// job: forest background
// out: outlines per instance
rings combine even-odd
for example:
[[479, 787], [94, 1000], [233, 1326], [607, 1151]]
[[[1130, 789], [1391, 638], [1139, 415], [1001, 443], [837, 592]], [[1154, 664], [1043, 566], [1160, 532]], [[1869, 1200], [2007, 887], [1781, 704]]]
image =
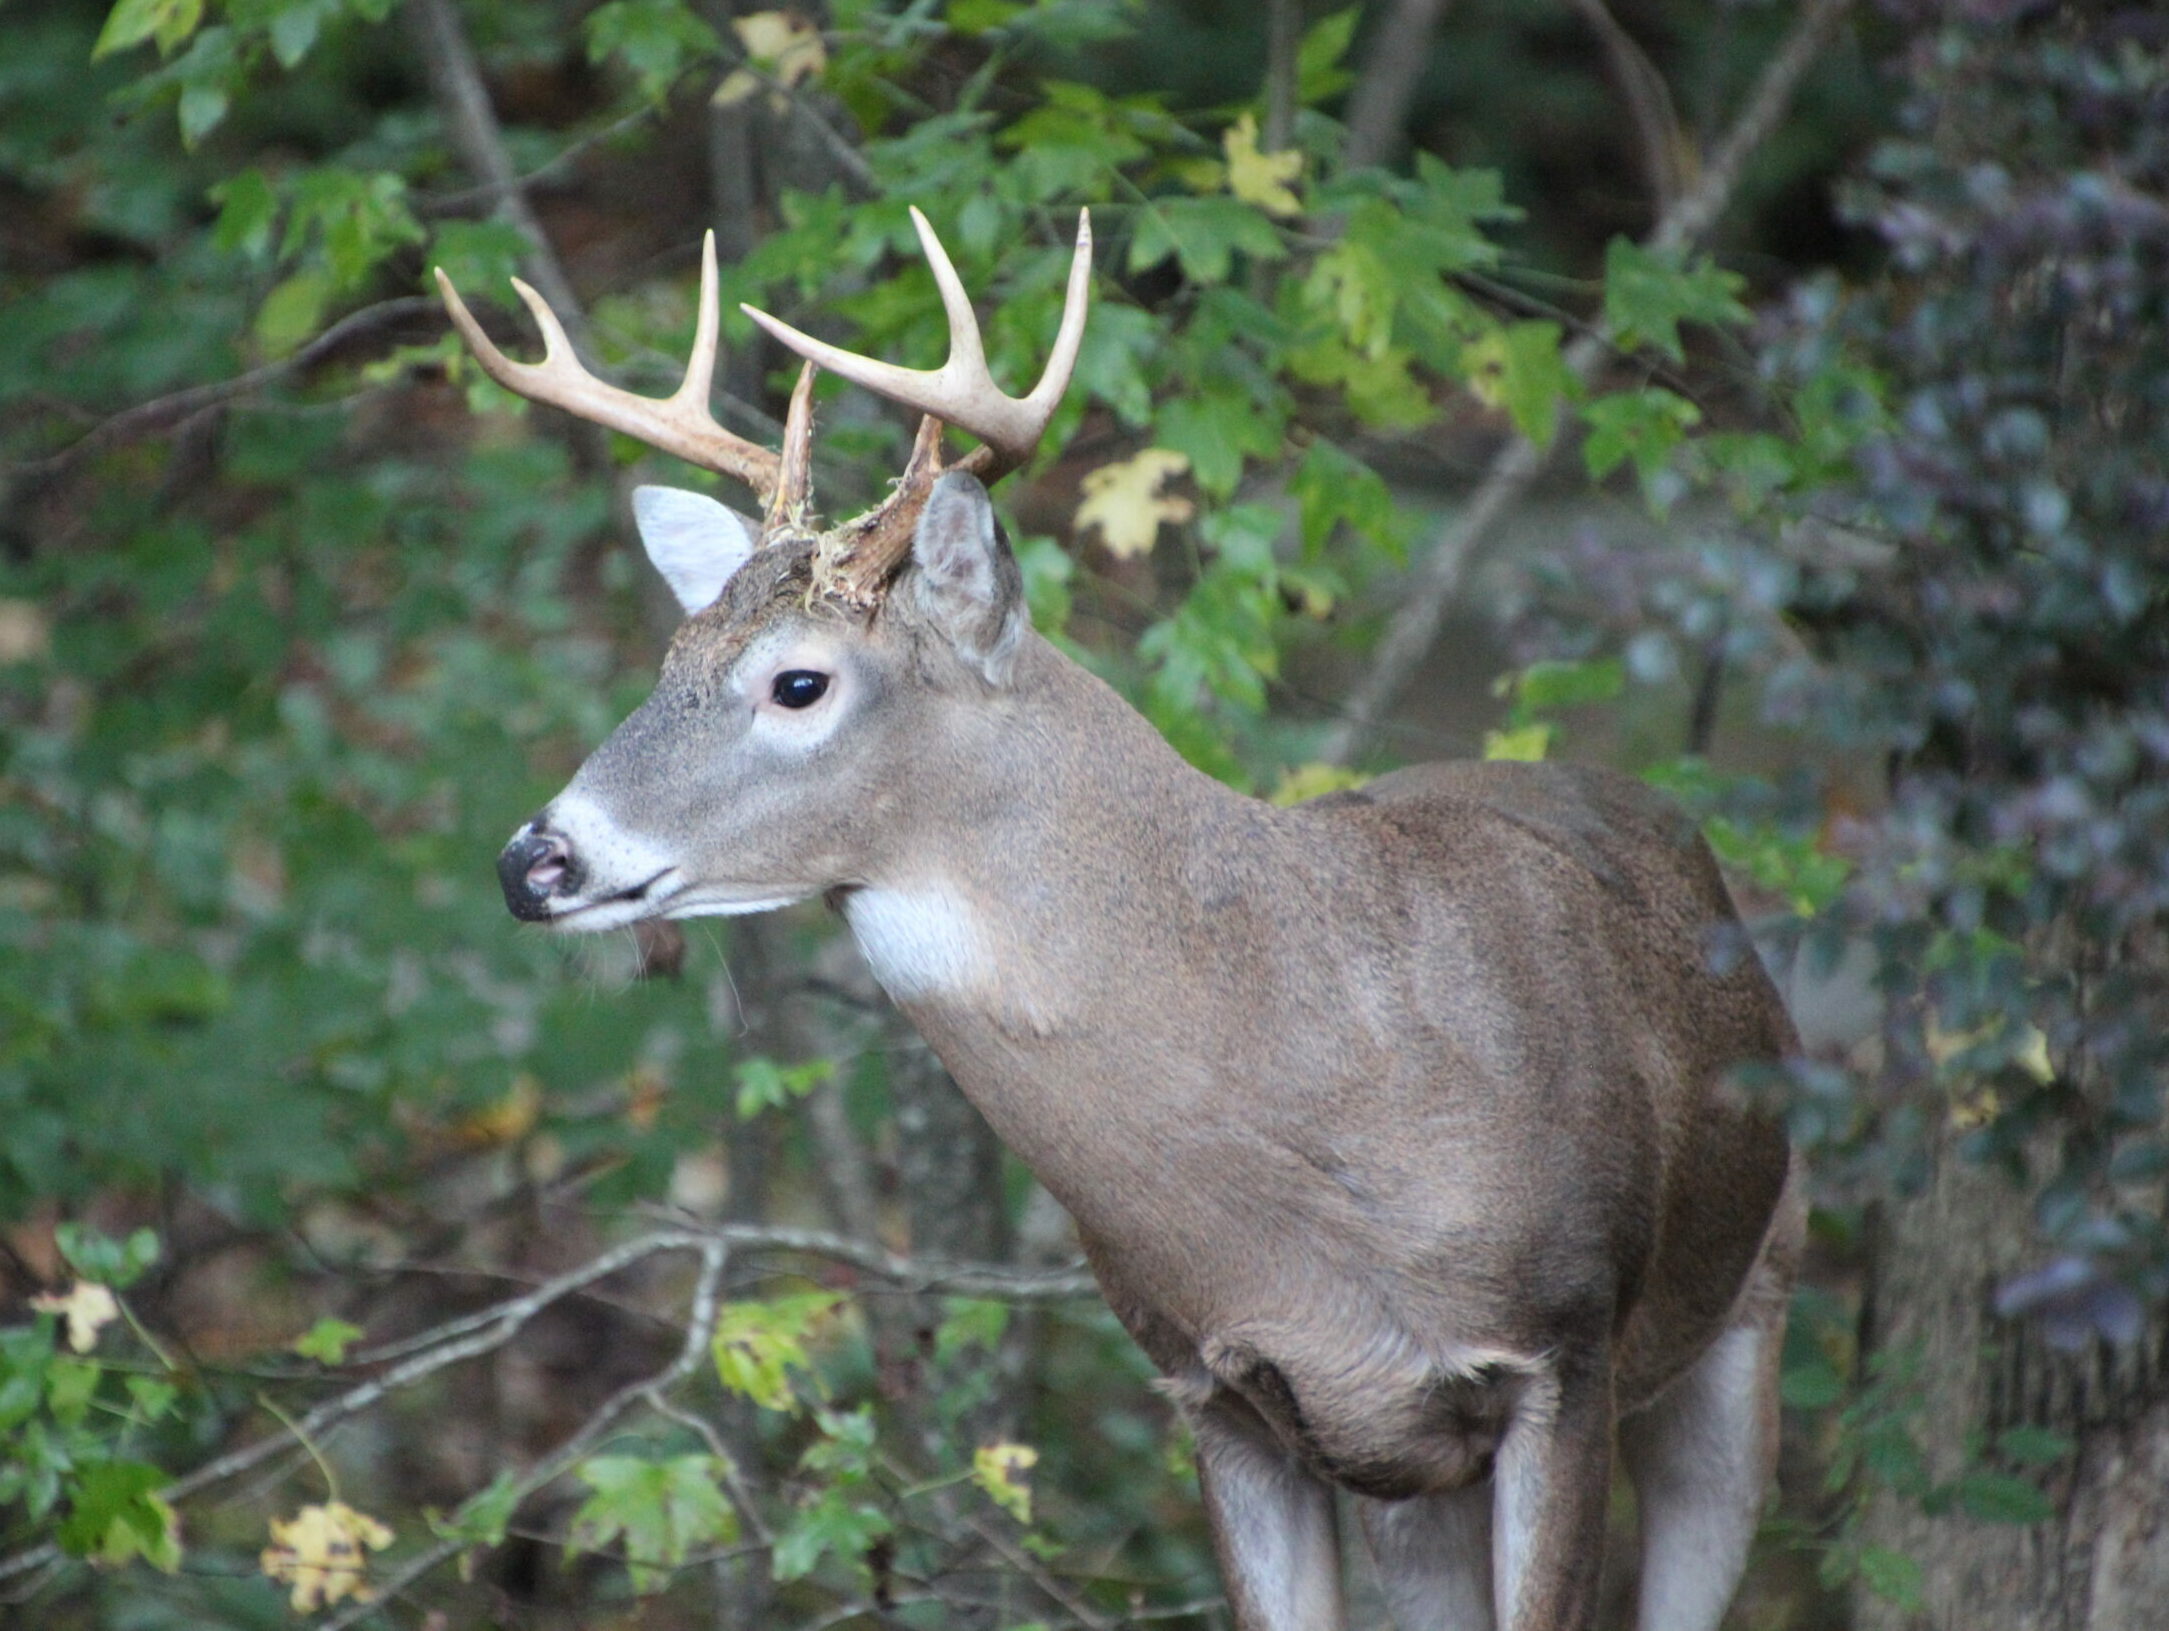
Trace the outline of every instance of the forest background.
[[[629, 539], [630, 485], [704, 477], [497, 391], [463, 359], [424, 280], [442, 264], [515, 356], [535, 351], [506, 279], [535, 284], [597, 368], [660, 395], [682, 366], [702, 231], [724, 259], [724, 422], [772, 435], [790, 370], [735, 313], [744, 298], [871, 354], [928, 366], [944, 332], [905, 206], [927, 211], [980, 301], [1000, 379], [1037, 373], [1080, 205], [1099, 235], [1091, 335], [1039, 463], [1001, 491], [1039, 626], [1124, 690], [1195, 763], [1261, 795], [1294, 799], [1413, 757], [1572, 755], [1644, 772], [1700, 817], [1804, 1026], [1804, 1057], [1746, 1086], [1784, 1109], [1815, 1174], [1814, 1249], [1787, 1344], [1784, 1472], [1733, 1626], [2141, 1628], [2169, 1601], [2169, 1400], [2162, 1082], [2169, 989], [2169, 19], [2155, 5], [2014, 0], [1379, 0], [918, 0], [794, 10], [716, 0], [9, 0], [0, 21], [0, 1621], [41, 1626], [1108, 1626], [1224, 1624], [1180, 1426], [1082, 1276], [1063, 1217], [991, 1139], [818, 910], [568, 945], [513, 926], [491, 876], [495, 849], [644, 692], [673, 617]], [[901, 418], [828, 382], [816, 490], [849, 514], [901, 466]]]

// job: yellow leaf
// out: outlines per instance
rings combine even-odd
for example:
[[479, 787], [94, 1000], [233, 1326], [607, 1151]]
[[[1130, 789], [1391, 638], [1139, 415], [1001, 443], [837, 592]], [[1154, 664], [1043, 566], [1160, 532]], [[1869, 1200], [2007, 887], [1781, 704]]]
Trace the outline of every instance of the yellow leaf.
[[733, 18], [732, 27], [751, 62], [763, 72], [758, 74], [739, 68], [726, 77], [713, 98], [718, 105], [729, 105], [746, 100], [767, 81], [784, 91], [820, 74], [826, 67], [826, 47], [819, 29], [809, 19], [792, 12], [770, 10]]
[[1030, 1524], [1031, 1493], [1026, 1475], [1039, 1458], [1037, 1450], [1024, 1444], [999, 1442], [978, 1448], [974, 1456], [972, 1479], [996, 1504], [1022, 1524]]
[[358, 1602], [369, 1602], [374, 1595], [366, 1583], [366, 1550], [381, 1550], [392, 1544], [393, 1534], [385, 1525], [340, 1501], [302, 1507], [291, 1520], [271, 1520], [269, 1527], [273, 1544], [260, 1554], [260, 1570], [272, 1580], [292, 1585], [291, 1606], [296, 1613], [310, 1613], [350, 1597]]
[[1553, 726], [1542, 721], [1525, 726], [1499, 731], [1486, 731], [1482, 757], [1488, 761], [1540, 762], [1547, 757]]
[[514, 1143], [534, 1129], [542, 1102], [540, 1083], [531, 1074], [523, 1073], [514, 1079], [504, 1096], [496, 1102], [460, 1119], [453, 1124], [452, 1135], [463, 1145], [487, 1147]]
[[1223, 144], [1227, 157], [1229, 190], [1239, 199], [1275, 216], [1293, 216], [1301, 213], [1301, 201], [1288, 184], [1300, 177], [1304, 161], [1302, 154], [1292, 149], [1263, 155], [1257, 148], [1257, 125], [1254, 116], [1246, 113], [1224, 134]]
[[1268, 799], [1275, 806], [1291, 806], [1328, 793], [1361, 788], [1370, 778], [1367, 774], [1321, 761], [1287, 769]]
[[94, 1347], [100, 1330], [119, 1317], [119, 1307], [112, 1291], [104, 1285], [78, 1280], [65, 1294], [50, 1294], [33, 1297], [30, 1303], [35, 1310], [63, 1315], [67, 1325], [69, 1346], [76, 1353], [87, 1353]]
[[1195, 508], [1187, 498], [1163, 496], [1159, 491], [1165, 482], [1189, 470], [1188, 456], [1167, 449], [1147, 448], [1128, 460], [1103, 466], [1086, 474], [1080, 485], [1086, 497], [1074, 516], [1078, 530], [1097, 527], [1109, 552], [1120, 560], [1142, 556], [1151, 550], [1162, 522], [1180, 523], [1191, 518]]
[[26, 599], [0, 598], [0, 665], [30, 661], [44, 657], [50, 650], [50, 625], [37, 603]]

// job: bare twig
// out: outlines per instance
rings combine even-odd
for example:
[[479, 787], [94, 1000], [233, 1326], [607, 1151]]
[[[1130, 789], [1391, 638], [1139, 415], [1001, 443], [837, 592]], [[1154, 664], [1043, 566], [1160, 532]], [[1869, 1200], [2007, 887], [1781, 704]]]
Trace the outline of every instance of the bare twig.
[[436, 303], [421, 297], [404, 297], [377, 303], [353, 312], [288, 356], [226, 380], [190, 387], [139, 403], [106, 418], [72, 443], [45, 458], [18, 466], [20, 472], [35, 479], [58, 475], [80, 458], [177, 425], [200, 413], [304, 371], [358, 337], [403, 320], [424, 316], [436, 310]]
[[[253, 1441], [198, 1467], [158, 1492], [168, 1502], [179, 1502], [291, 1450], [298, 1438], [319, 1439], [338, 1424], [445, 1368], [502, 1348], [547, 1307], [648, 1257], [665, 1252], [690, 1251], [717, 1263], [731, 1249], [784, 1251], [831, 1258], [913, 1291], [976, 1295], [1024, 1302], [1077, 1300], [1097, 1294], [1090, 1275], [1073, 1271], [1033, 1272], [986, 1264], [945, 1264], [907, 1258], [877, 1246], [820, 1231], [725, 1225], [710, 1229], [664, 1228], [631, 1240], [519, 1296], [441, 1324], [418, 1336], [360, 1351], [350, 1362], [357, 1365], [391, 1364], [391, 1368], [295, 1417], [291, 1428]], [[0, 1559], [0, 1581], [32, 1572], [61, 1558], [57, 1546], [47, 1541]], [[681, 1352], [679, 1365], [622, 1391], [607, 1408], [621, 1410], [681, 1380], [690, 1364]], [[715, 1289], [703, 1268], [702, 1287], [690, 1306], [690, 1329], [713, 1325]]]
[[[686, 1378], [703, 1360], [715, 1328], [721, 1279], [728, 1255], [722, 1241], [710, 1237], [697, 1244], [703, 1260], [689, 1308], [685, 1339], [673, 1361], [655, 1374], [621, 1388], [603, 1403], [566, 1439], [513, 1480], [514, 1505], [572, 1469], [633, 1405], [661, 1394]], [[377, 1599], [397, 1595], [471, 1544], [457, 1537], [447, 1537], [409, 1560], [395, 1573], [376, 1585]], [[354, 1602], [322, 1623], [317, 1631], [344, 1631], [375, 1610], [374, 1601]]]
[[1112, 1631], [1115, 1623], [1095, 1611], [1031, 1555], [1012, 1543], [993, 1525], [973, 1514], [964, 1520], [976, 1534], [1044, 1593], [1091, 1631]]
[[451, 0], [407, 0], [406, 17], [453, 147], [467, 171], [497, 199], [495, 213], [527, 238], [530, 248], [522, 263], [528, 279], [578, 337], [584, 331], [583, 309], [522, 189], [522, 183], [512, 163], [472, 47]]
[[[1368, 667], [1321, 744], [1319, 757], [1327, 763], [1347, 764], [1361, 751], [1432, 645], [1450, 599], [1457, 590], [1469, 559], [1542, 472], [1557, 437], [1542, 450], [1518, 435], [1498, 451], [1466, 509], [1452, 522], [1414, 575]], [[1646, 241], [1657, 250], [1680, 249], [1700, 239], [1729, 203], [1747, 159], [1775, 128], [1800, 80], [1852, 0], [1806, 0], [1790, 33], [1767, 65], [1743, 109], [1689, 189], [1666, 209]], [[1587, 380], [1610, 348], [1602, 331], [1591, 331], [1567, 347], [1562, 360], [1577, 379]]]
[[1608, 71], [1625, 102], [1641, 148], [1645, 175], [1660, 214], [1683, 189], [1689, 150], [1668, 86], [1654, 64], [1613, 14], [1605, 0], [1571, 0], [1598, 37]]
[[1266, 113], [1259, 147], [1266, 152], [1277, 152], [1292, 145], [1299, 90], [1298, 79], [1302, 21], [1302, 0], [1267, 0], [1267, 61], [1265, 83]]
[[1347, 104], [1347, 136], [1343, 157], [1348, 168], [1384, 163], [1396, 154], [1417, 84], [1429, 55], [1430, 38], [1449, 0], [1393, 0], [1365, 49], [1362, 67]]

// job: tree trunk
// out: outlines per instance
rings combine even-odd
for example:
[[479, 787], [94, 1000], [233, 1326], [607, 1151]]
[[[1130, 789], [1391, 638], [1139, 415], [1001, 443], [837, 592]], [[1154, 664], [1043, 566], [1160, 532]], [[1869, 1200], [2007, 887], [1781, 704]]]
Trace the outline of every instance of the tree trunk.
[[1861, 1590], [1856, 1609], [1859, 1631], [2140, 1631], [2169, 1625], [2169, 1340], [2158, 1316], [2139, 1342], [2122, 1348], [2099, 1341], [2072, 1355], [2049, 1348], [2035, 1321], [1998, 1319], [1992, 1308], [1996, 1285], [2032, 1263], [2040, 1249], [2026, 1195], [2004, 1175], [1963, 1160], [1945, 1138], [1925, 1194], [1892, 1207], [1876, 1252], [1877, 1276], [1866, 1314], [1866, 1348], [1892, 1355], [1917, 1354], [1921, 1433], [1933, 1481], [1945, 1484], [1965, 1471], [1975, 1447], [2014, 1427], [2044, 1427], [2074, 1440], [2076, 1453], [2048, 1468], [2040, 1483], [2058, 1507], [2055, 1518], [2032, 1526], [1983, 1521], [1955, 1510], [1931, 1517], [1917, 1501], [1885, 1493], [1870, 1507], [1864, 1540], [1910, 1556], [1923, 1570], [1923, 1604], [1911, 1611]]

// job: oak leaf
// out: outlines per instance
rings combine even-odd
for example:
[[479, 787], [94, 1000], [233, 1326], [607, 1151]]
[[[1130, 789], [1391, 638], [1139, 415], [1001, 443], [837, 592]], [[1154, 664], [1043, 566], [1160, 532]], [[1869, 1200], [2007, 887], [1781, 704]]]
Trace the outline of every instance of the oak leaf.
[[1163, 448], [1146, 448], [1128, 460], [1106, 465], [1085, 474], [1080, 485], [1086, 497], [1074, 516], [1077, 529], [1097, 528], [1108, 551], [1120, 560], [1134, 558], [1150, 552], [1162, 522], [1180, 523], [1191, 518], [1195, 508], [1189, 499], [1163, 495], [1160, 490], [1167, 481], [1186, 472], [1191, 465], [1187, 455]]

